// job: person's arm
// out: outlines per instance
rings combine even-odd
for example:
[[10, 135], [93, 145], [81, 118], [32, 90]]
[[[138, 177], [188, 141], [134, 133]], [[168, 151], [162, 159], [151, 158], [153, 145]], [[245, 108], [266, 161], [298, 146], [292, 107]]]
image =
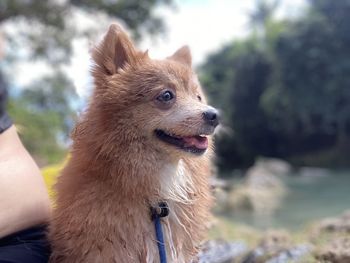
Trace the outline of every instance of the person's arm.
[[47, 191], [43, 179], [37, 166], [22, 144], [19, 138], [14, 125], [9, 128], [0, 135], [0, 238], [10, 234], [48, 221], [50, 214], [50, 203]]

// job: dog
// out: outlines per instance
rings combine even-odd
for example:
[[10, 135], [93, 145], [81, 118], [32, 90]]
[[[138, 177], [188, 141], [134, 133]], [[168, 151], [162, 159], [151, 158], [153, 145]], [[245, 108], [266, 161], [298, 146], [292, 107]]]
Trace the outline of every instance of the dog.
[[94, 81], [95, 87], [87, 109], [72, 132], [72, 145], [68, 162], [58, 179], [56, 185], [56, 200], [48, 235], [52, 248], [51, 263], [63, 262], [106, 263], [112, 262], [125, 263], [135, 262], [150, 263], [160, 263], [160, 255], [154, 222], [150, 211], [161, 202], [166, 203], [170, 215], [160, 219], [168, 262], [185, 263], [192, 262], [204, 237], [210, 216], [210, 209], [212, 201], [209, 179], [212, 170], [213, 148], [212, 134], [219, 122], [219, 115], [217, 110], [207, 104], [206, 99], [196, 75], [192, 69], [192, 60], [190, 51], [187, 46], [182, 47], [171, 56], [163, 60], [152, 60], [147, 53], [137, 50], [128, 36], [119, 25], [112, 24], [101, 43], [92, 50], [92, 57], [94, 64], [91, 71]]

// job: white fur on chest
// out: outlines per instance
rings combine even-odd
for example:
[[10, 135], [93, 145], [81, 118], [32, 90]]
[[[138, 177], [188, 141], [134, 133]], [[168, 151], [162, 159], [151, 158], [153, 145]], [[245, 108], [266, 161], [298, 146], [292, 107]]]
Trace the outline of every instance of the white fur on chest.
[[191, 173], [186, 166], [183, 160], [180, 159], [178, 163], [172, 164], [168, 164], [164, 166], [160, 173], [160, 196], [165, 199], [172, 200], [176, 202], [185, 203], [191, 202], [190, 194], [194, 192], [194, 187]]
[[167, 219], [163, 221], [163, 227], [166, 241], [167, 245], [167, 252], [170, 262], [185, 263], [184, 255], [183, 255], [181, 247], [180, 249], [181, 244], [174, 244], [172, 232], [172, 224], [175, 224], [183, 228], [183, 231], [187, 232], [185, 227], [176, 213], [178, 208], [176, 208], [179, 203], [183, 205], [186, 204], [190, 204], [193, 200], [191, 199], [191, 195], [194, 191], [194, 186], [191, 173], [186, 166], [185, 162], [181, 159], [178, 163], [165, 165], [163, 169], [161, 170], [159, 179], [160, 181], [160, 195], [162, 199], [167, 200], [170, 209], [170, 213]]

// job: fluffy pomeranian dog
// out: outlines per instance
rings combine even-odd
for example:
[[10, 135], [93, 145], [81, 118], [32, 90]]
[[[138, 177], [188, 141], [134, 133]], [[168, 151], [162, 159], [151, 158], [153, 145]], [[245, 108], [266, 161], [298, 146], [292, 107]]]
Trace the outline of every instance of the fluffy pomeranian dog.
[[51, 263], [62, 262], [107, 263], [111, 262], [122, 263], [138, 262], [157, 263], [160, 259], [154, 224], [151, 217], [150, 207], [156, 207], [159, 202], [166, 202], [169, 209], [169, 215], [161, 219], [168, 262], [191, 263], [198, 251], [198, 246], [203, 239], [210, 215], [211, 198], [209, 179], [212, 168], [212, 135], [218, 123], [218, 111], [208, 105], [196, 75], [191, 67], [191, 55], [188, 47], [183, 47], [164, 60], [154, 60], [149, 58], [147, 52], [138, 51], [129, 38], [118, 25], [112, 24], [100, 44], [92, 51], [93, 65], [92, 73], [95, 85], [95, 89], [87, 110], [75, 128], [72, 134], [73, 143], [69, 160], [56, 185], [56, 203], [48, 235], [52, 245]]

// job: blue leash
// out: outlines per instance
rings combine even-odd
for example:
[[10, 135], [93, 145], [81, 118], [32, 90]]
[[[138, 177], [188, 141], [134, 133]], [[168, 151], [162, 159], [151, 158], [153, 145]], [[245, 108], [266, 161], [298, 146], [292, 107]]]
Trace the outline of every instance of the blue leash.
[[169, 215], [169, 210], [168, 206], [166, 202], [159, 202], [157, 207], [151, 207], [151, 213], [153, 222], [154, 221], [156, 236], [158, 248], [159, 253], [160, 263], [167, 263], [166, 252], [166, 251], [163, 232], [161, 222], [161, 218]]

